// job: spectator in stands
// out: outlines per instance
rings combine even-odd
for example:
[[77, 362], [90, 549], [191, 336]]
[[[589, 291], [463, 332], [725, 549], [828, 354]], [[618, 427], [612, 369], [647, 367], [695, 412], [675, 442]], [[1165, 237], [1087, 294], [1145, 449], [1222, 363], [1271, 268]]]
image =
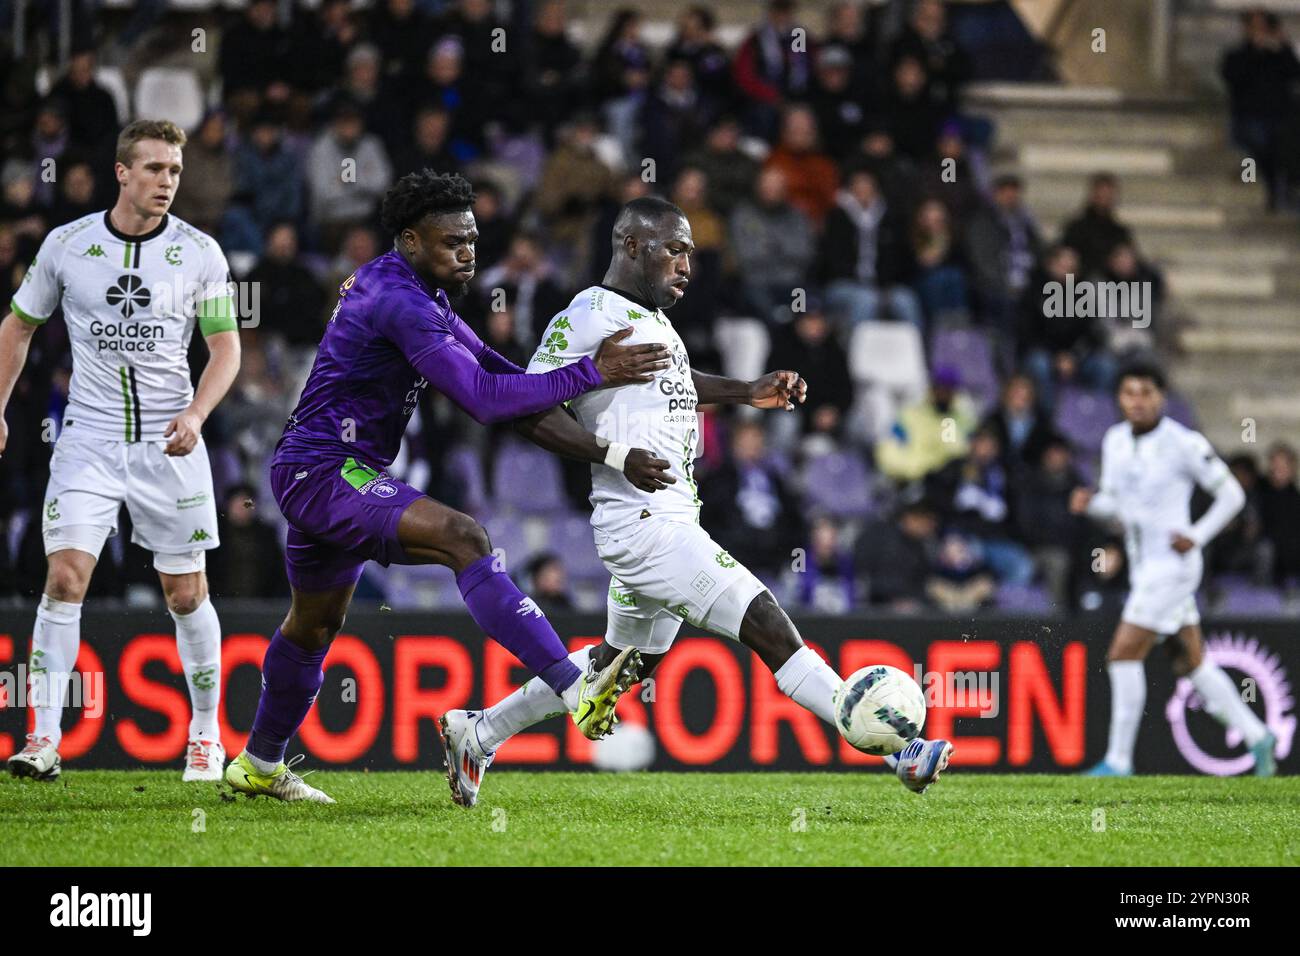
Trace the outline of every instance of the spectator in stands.
[[[580, 280], [574, 284], [588, 285], [601, 283], [608, 268], [611, 239], [617, 217], [625, 204], [633, 200], [652, 194], [651, 184], [646, 182], [638, 170], [624, 174], [618, 179], [613, 191], [597, 200], [591, 219], [584, 256], [586, 263], [584, 270], [574, 270], [589, 277], [584, 281]], [[685, 303], [685, 298], [679, 306]]]
[[732, 458], [701, 484], [702, 508], [701, 523], [714, 531], [717, 541], [739, 561], [761, 577], [776, 577], [789, 565], [792, 550], [803, 540], [802, 519], [798, 505], [778, 470], [765, 460], [765, 436], [762, 426], [752, 421], [738, 421], [734, 428], [731, 441]]
[[681, 168], [684, 153], [701, 140], [716, 109], [715, 104], [701, 95], [692, 72], [690, 61], [683, 59], [669, 60], [659, 81], [642, 101], [638, 116], [638, 164], [648, 158], [655, 160], [657, 180], [663, 182], [672, 182]]
[[949, 365], [940, 365], [933, 373], [929, 393], [924, 400], [903, 408], [889, 435], [876, 444], [876, 463], [881, 472], [898, 482], [905, 483], [920, 479], [968, 453], [968, 437], [978, 424], [975, 406], [969, 395], [960, 390], [961, 378], [959, 370]]
[[757, 177], [753, 198], [739, 204], [733, 212], [729, 226], [732, 247], [747, 305], [764, 322], [774, 325], [788, 320], [793, 291], [803, 284], [815, 252], [814, 233], [807, 216], [787, 200], [787, 176], [779, 166], [767, 166]]
[[831, 316], [840, 324], [887, 318], [910, 322], [919, 329], [923, 329], [923, 315], [920, 301], [914, 290], [903, 283], [907, 260], [905, 227], [880, 191], [877, 177], [871, 170], [860, 166], [847, 171], [844, 185], [836, 194], [836, 204], [827, 217], [816, 262], [820, 279], [826, 286], [827, 303]]
[[729, 217], [737, 205], [752, 194], [760, 164], [740, 148], [741, 125], [733, 115], [723, 115], [708, 128], [703, 147], [687, 153], [684, 159], [684, 165], [699, 169], [707, 178], [710, 203], [723, 217]]
[[867, 575], [869, 601], [872, 605], [886, 606], [895, 611], [914, 613], [931, 604], [926, 589], [934, 574], [938, 553], [938, 514], [932, 502], [922, 499], [903, 504], [893, 522], [870, 526], [857, 540], [857, 564]]
[[915, 213], [910, 233], [909, 266], [905, 269], [911, 275], [911, 282], [919, 297], [930, 328], [949, 322], [964, 323], [969, 319], [970, 308], [966, 277], [967, 265], [962, 244], [958, 241], [951, 228], [947, 208], [938, 199], [930, 199], [921, 203]]
[[683, 167], [672, 188], [669, 198], [685, 212], [696, 247], [691, 259], [692, 267], [690, 293], [673, 308], [672, 319], [674, 325], [687, 347], [693, 366], [703, 370], [717, 367], [718, 355], [715, 340], [715, 327], [722, 305], [722, 287], [724, 260], [727, 254], [727, 221], [713, 209], [709, 201], [709, 183], [704, 173], [694, 167]]
[[1294, 448], [1284, 443], [1277, 443], [1268, 450], [1266, 481], [1260, 492], [1260, 510], [1265, 534], [1274, 547], [1273, 576], [1276, 583], [1294, 590], [1300, 583], [1300, 490], [1297, 486], [1297, 454]]
[[414, 108], [431, 107], [444, 110], [451, 115], [450, 149], [461, 162], [469, 162], [483, 150], [486, 142], [485, 130], [503, 108], [503, 104], [488, 101], [479, 87], [465, 74], [463, 44], [459, 37], [449, 36], [440, 39], [429, 49], [424, 72], [409, 83], [408, 99]]
[[[205, 116], [195, 136], [188, 141], [184, 150], [183, 187], [177, 191], [171, 211], [204, 232], [215, 235], [226, 245], [223, 224], [235, 187], [235, 158], [227, 138], [226, 114], [219, 110], [212, 110]], [[230, 248], [244, 248], [242, 244]]]
[[66, 73], [51, 89], [50, 95], [64, 104], [67, 110], [69, 134], [73, 143], [79, 146], [90, 161], [101, 160], [112, 153], [119, 128], [119, 122], [116, 102], [110, 92], [96, 81], [96, 55], [93, 47], [86, 47], [74, 51], [69, 60]]
[[[36, 158], [37, 169], [41, 174], [34, 179], [34, 193], [37, 204], [48, 207], [57, 193], [57, 176], [51, 177], [47, 175], [48, 171], [57, 170], [58, 164], [73, 145], [67, 122], [67, 106], [60, 100], [48, 97], [41, 105], [37, 113], [35, 129], [31, 139], [31, 155]], [[54, 167], [47, 166], [52, 160]]]
[[818, 298], [810, 294], [806, 302], [806, 310], [795, 314], [792, 323], [774, 333], [772, 354], [779, 357], [783, 366], [798, 370], [805, 380], [816, 385], [809, 393], [808, 400], [791, 415], [778, 418], [779, 423], [801, 421], [803, 432], [829, 439], [831, 445], [838, 445], [846, 418], [854, 400], [853, 384], [850, 374], [846, 352], [835, 337]]
[[968, 223], [987, 202], [987, 171], [979, 156], [968, 149], [958, 124], [954, 120], [941, 124], [933, 150], [922, 166], [923, 173], [919, 178], [920, 195], [924, 198], [937, 198], [944, 204], [952, 221], [961, 224]]
[[822, 46], [817, 53], [813, 92], [810, 98], [810, 104], [815, 114], [823, 145], [829, 155], [840, 162], [856, 149], [866, 131], [866, 116], [863, 89], [854, 86], [854, 61], [848, 49], [838, 44]]
[[1082, 612], [1118, 619], [1128, 595], [1128, 575], [1126, 553], [1122, 539], [1110, 536], [1099, 536], [1095, 531], [1087, 543], [1080, 549], [1079, 556], [1074, 563], [1076, 569], [1075, 588], [1075, 606]]
[[920, 61], [913, 56], [903, 56], [893, 65], [890, 84], [880, 101], [877, 120], [887, 128], [898, 152], [917, 162], [924, 160], [933, 152], [943, 112], [935, 102], [930, 89], [929, 80]]
[[[560, 255], [568, 254], [573, 259], [559, 264], [570, 278], [576, 279], [592, 251], [588, 244], [591, 228], [596, 218], [600, 203], [614, 192], [615, 180], [613, 172], [596, 154], [595, 143], [599, 128], [591, 114], [579, 114], [558, 130], [558, 146], [548, 155], [535, 198], [535, 205], [551, 238], [552, 246]], [[596, 250], [602, 255], [607, 255], [609, 232]]]
[[615, 13], [594, 57], [591, 67], [594, 94], [610, 134], [622, 145], [637, 142], [636, 116], [647, 96], [651, 79], [652, 56], [640, 35], [642, 15], [632, 8], [622, 8]]
[[[477, 100], [488, 108], [488, 117], [504, 121], [527, 119], [515, 100], [517, 66], [510, 57], [502, 55], [497, 38], [504, 34], [506, 25], [495, 17], [492, 0], [456, 0], [436, 25], [440, 37], [454, 37], [460, 41], [465, 75], [473, 79]], [[479, 115], [480, 124], [487, 117]]]
[[939, 0], [917, 0], [907, 26], [892, 46], [890, 60], [895, 63], [905, 57], [913, 58], [921, 64], [929, 77], [934, 99], [950, 114], [957, 112], [961, 89], [974, 72], [970, 57], [964, 52], [948, 28], [944, 4]]
[[1021, 331], [1018, 337], [1025, 372], [1033, 379], [1045, 408], [1055, 409], [1057, 384], [1079, 383], [1085, 386], [1105, 391], [1110, 389], [1116, 373], [1116, 361], [1106, 348], [1106, 335], [1100, 319], [1090, 316], [1077, 316], [1074, 308], [1057, 309], [1063, 298], [1062, 290], [1069, 275], [1079, 275], [1079, 260], [1074, 248], [1061, 244], [1050, 251], [1045, 261], [1045, 269], [1038, 274], [1027, 289], [1022, 306]]
[[436, 106], [426, 106], [418, 110], [413, 121], [413, 135], [406, 146], [394, 155], [394, 179], [429, 167], [441, 173], [461, 172], [461, 163], [449, 146], [451, 116], [446, 110]]
[[381, 52], [374, 44], [359, 42], [348, 51], [345, 61], [345, 71], [337, 95], [353, 102], [364, 115], [367, 130], [378, 135], [390, 153], [406, 142], [411, 130], [410, 114], [394, 83], [383, 81]]
[[559, 613], [572, 612], [575, 608], [568, 591], [566, 568], [559, 555], [549, 551], [538, 554], [529, 561], [526, 568], [527, 584], [527, 592], [546, 615]]
[[1033, 380], [1025, 374], [1015, 374], [1006, 379], [1001, 392], [1000, 404], [988, 416], [981, 426], [991, 429], [996, 436], [1001, 447], [1004, 466], [1015, 479], [1038, 467], [1043, 453], [1051, 442], [1059, 439], [1049, 418], [1042, 413], [1038, 406]]
[[288, 597], [289, 592], [281, 546], [275, 528], [261, 518], [253, 485], [240, 483], [227, 490], [218, 518], [218, 530], [221, 546], [208, 555], [208, 574], [212, 593], [219, 598], [259, 599]]
[[484, 304], [485, 312], [495, 308], [491, 300], [499, 289], [504, 291], [504, 299], [513, 313], [515, 340], [530, 350], [540, 341], [542, 333], [553, 317], [565, 309], [572, 297], [567, 288], [557, 281], [552, 267], [546, 256], [540, 236], [527, 232], [519, 232], [511, 241], [507, 255], [500, 263], [483, 273], [475, 295], [489, 298]]
[[331, 263], [327, 272], [324, 289], [325, 293], [324, 305], [326, 313], [322, 318], [322, 327], [336, 303], [340, 285], [362, 265], [380, 255], [382, 250], [375, 231], [367, 225], [357, 225], [346, 230], [339, 253]]
[[1092, 278], [1104, 282], [1140, 283], [1145, 290], [1142, 294], [1150, 309], [1149, 317], [1151, 332], [1161, 344], [1171, 347], [1175, 345], [1174, 330], [1162, 321], [1165, 295], [1163, 277], [1157, 269], [1139, 257], [1133, 245], [1129, 243], [1118, 243], [1111, 251], [1102, 270]]
[[424, 72], [427, 57], [435, 35], [435, 28], [431, 19], [415, 0], [386, 0], [377, 5], [369, 20], [369, 32], [372, 40], [382, 52], [386, 75], [402, 80], [413, 79]]
[[769, 0], [765, 22], [746, 38], [737, 50], [732, 65], [732, 75], [736, 88], [744, 103], [747, 125], [750, 131], [766, 139], [772, 139], [776, 132], [780, 109], [788, 101], [802, 98], [809, 92], [811, 84], [811, 61], [807, 45], [794, 42], [796, 3], [792, 0]]
[[1121, 244], [1135, 244], [1131, 230], [1117, 220], [1116, 213], [1120, 185], [1114, 174], [1103, 172], [1092, 176], [1086, 204], [1078, 216], [1066, 224], [1061, 243], [1077, 251], [1079, 262], [1076, 270], [1081, 278], [1103, 269], [1113, 248]]
[[523, 54], [523, 93], [529, 115], [540, 124], [547, 148], [554, 146], [554, 130], [572, 111], [574, 103], [580, 94], [582, 57], [581, 50], [566, 35], [565, 0], [544, 0], [538, 5], [528, 45]]
[[479, 236], [476, 248], [476, 267], [485, 272], [500, 261], [504, 257], [517, 223], [507, 212], [501, 191], [494, 181], [484, 179], [474, 183], [475, 201], [473, 211]]
[[1012, 538], [1017, 531], [1013, 511], [1015, 504], [1009, 473], [1002, 463], [1002, 451], [994, 429], [982, 426], [971, 437], [969, 455], [950, 462], [926, 478], [927, 495], [940, 504], [947, 529], [958, 531], [982, 552], [983, 561], [1002, 583], [1028, 585], [1034, 576], [1034, 563], [1024, 546]]
[[1254, 456], [1248, 452], [1230, 457], [1226, 462], [1245, 493], [1246, 499], [1242, 508], [1207, 547], [1205, 566], [1210, 578], [1225, 574], [1248, 575], [1256, 585], [1267, 586], [1272, 583], [1272, 547], [1266, 542], [1260, 508], [1261, 500], [1261, 477]]
[[1043, 243], [1038, 225], [1025, 204], [1023, 182], [1015, 174], [1004, 174], [994, 181], [991, 203], [978, 210], [968, 222], [965, 238], [966, 255], [970, 264], [970, 278], [979, 303], [979, 311], [1008, 343], [1014, 331], [1016, 306], [1022, 299], [1043, 255]]
[[862, 167], [870, 170], [876, 177], [879, 191], [903, 221], [907, 221], [919, 200], [919, 176], [914, 162], [908, 157], [897, 153], [891, 132], [877, 121], [868, 121], [867, 130], [859, 145], [858, 150], [846, 164], [846, 168]]
[[[253, 120], [248, 138], [238, 149], [235, 158], [235, 190], [232, 201], [247, 210], [258, 230], [264, 231], [275, 221], [298, 221], [302, 215], [304, 184], [300, 161], [284, 144], [283, 125], [270, 110], [260, 112]], [[260, 254], [262, 236], [255, 233], [248, 242], [258, 244], [236, 247]], [[341, 163], [335, 162], [332, 171], [334, 181], [340, 181]]]
[[847, 51], [851, 58], [852, 64], [849, 85], [864, 100], [870, 95], [876, 67], [872, 41], [865, 19], [862, 6], [853, 0], [836, 0], [826, 12], [824, 45], [835, 45]]
[[939, 540], [935, 563], [935, 572], [927, 583], [926, 591], [928, 596], [937, 607], [948, 614], [965, 613], [993, 603], [996, 590], [996, 581], [978, 541], [959, 531], [946, 529]]
[[360, 28], [352, 10], [351, 0], [323, 0], [313, 18], [304, 17], [292, 38], [293, 62], [295, 66], [294, 83], [300, 89], [310, 94], [318, 94], [332, 87], [345, 72], [345, 63], [349, 52], [360, 37]]
[[311, 220], [320, 233], [322, 247], [330, 251], [336, 250], [347, 227], [372, 220], [376, 214], [379, 202], [393, 180], [392, 169], [388, 156], [378, 137], [365, 132], [364, 117], [355, 103], [345, 99], [340, 101], [335, 108], [330, 126], [315, 139], [307, 156], [307, 175], [311, 199]]
[[1285, 155], [1296, 143], [1297, 111], [1300, 106], [1294, 86], [1300, 78], [1300, 60], [1285, 34], [1278, 15], [1260, 8], [1242, 13], [1243, 43], [1224, 54], [1220, 70], [1228, 89], [1233, 140], [1257, 163], [1258, 177], [1267, 187], [1270, 208], [1277, 209], [1285, 205], [1288, 186], [1286, 172], [1295, 165], [1294, 156]]
[[825, 216], [835, 205], [839, 177], [836, 165], [820, 148], [815, 114], [808, 106], [798, 105], [787, 108], [782, 114], [780, 139], [767, 158], [764, 168], [778, 168], [785, 174], [787, 199], [789, 203], [804, 213], [815, 230], [820, 231]]
[[856, 586], [853, 549], [844, 543], [839, 525], [829, 517], [821, 516], [813, 520], [802, 566], [796, 564], [792, 575], [794, 587], [794, 604], [801, 609], [814, 613], [829, 614], [846, 614], [854, 607]]
[[50, 209], [50, 220], [56, 223], [66, 223], [98, 211], [102, 208], [95, 200], [96, 177], [89, 162], [82, 158], [64, 159], [60, 172], [58, 193]]
[[38, 246], [44, 238], [47, 228], [47, 218], [37, 201], [35, 189], [36, 183], [35, 167], [28, 161], [16, 157], [6, 160], [0, 172], [0, 181], [3, 185], [3, 198], [0, 202], [0, 222], [8, 223], [18, 238]]
[[289, 347], [302, 353], [298, 361], [310, 364], [324, 329], [320, 316], [325, 312], [327, 295], [319, 280], [299, 259], [299, 243], [296, 227], [290, 221], [273, 224], [267, 234], [265, 253], [255, 268], [248, 273], [247, 280], [258, 288], [261, 313], [260, 330], [267, 335], [281, 337]]
[[222, 32], [218, 67], [222, 82], [222, 95], [227, 107], [240, 124], [251, 117], [265, 101], [282, 102], [288, 95], [288, 80], [294, 67], [291, 36], [279, 23], [275, 0], [251, 0], [237, 24]]
[[1080, 516], [1072, 514], [1069, 509], [1069, 498], [1073, 489], [1084, 483], [1073, 462], [1073, 452], [1067, 440], [1052, 434], [1046, 439], [1040, 457], [1014, 484], [1019, 488], [1015, 510], [1018, 536], [1030, 549], [1034, 563], [1041, 571], [1043, 579], [1054, 602], [1063, 610], [1071, 605], [1071, 587], [1074, 575], [1073, 565], [1087, 529]]
[[666, 60], [684, 59], [690, 63], [696, 84], [704, 96], [719, 105], [727, 105], [732, 93], [730, 76], [731, 66], [727, 52], [715, 38], [716, 17], [706, 6], [697, 4], [684, 9], [677, 17], [677, 32], [666, 52]]

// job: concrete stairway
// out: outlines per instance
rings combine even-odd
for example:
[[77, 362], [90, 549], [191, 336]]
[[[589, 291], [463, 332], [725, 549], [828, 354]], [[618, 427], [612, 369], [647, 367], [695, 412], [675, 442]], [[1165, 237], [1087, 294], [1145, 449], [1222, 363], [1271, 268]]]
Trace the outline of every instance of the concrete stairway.
[[[999, 123], [995, 168], [1017, 170], [1026, 180], [1028, 200], [1050, 238], [1058, 237], [1063, 223], [1081, 208], [1089, 174], [1107, 168], [1122, 177], [1120, 217], [1134, 229], [1141, 251], [1164, 268], [1172, 311], [1185, 319], [1178, 336], [1179, 354], [1169, 357], [1175, 386], [1192, 401], [1207, 436], [1226, 454], [1260, 449], [1278, 438], [1300, 443], [1300, 222], [1267, 213], [1263, 185], [1242, 183], [1239, 153], [1226, 141], [1224, 112], [1219, 106], [1177, 99], [1119, 100], [1095, 90], [994, 87], [972, 90], [971, 108], [992, 116]], [[1254, 419], [1256, 446], [1243, 445], [1243, 419]]]

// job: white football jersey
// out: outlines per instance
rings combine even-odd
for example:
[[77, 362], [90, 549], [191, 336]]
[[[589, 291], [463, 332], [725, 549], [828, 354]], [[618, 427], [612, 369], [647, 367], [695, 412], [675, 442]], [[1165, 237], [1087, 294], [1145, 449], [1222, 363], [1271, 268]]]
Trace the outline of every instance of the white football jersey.
[[646, 511], [656, 516], [676, 515], [697, 523], [700, 505], [693, 473], [699, 438], [697, 396], [684, 343], [662, 310], [654, 310], [604, 286], [594, 286], [579, 293], [564, 311], [553, 318], [526, 371], [539, 374], [595, 354], [603, 339], [631, 325], [633, 333], [619, 344], [665, 343], [671, 352], [671, 365], [648, 383], [589, 391], [568, 403], [580, 423], [595, 435], [633, 447], [643, 448], [670, 462], [669, 472], [677, 482], [653, 493], [638, 490], [621, 473], [600, 463], [592, 465], [592, 526], [608, 532], [640, 519]]
[[1202, 569], [1201, 544], [1181, 555], [1170, 546], [1174, 533], [1188, 535], [1191, 529], [1190, 504], [1194, 484], [1214, 495], [1224, 482], [1232, 479], [1230, 471], [1204, 436], [1165, 416], [1152, 431], [1136, 436], [1126, 421], [1110, 427], [1103, 439], [1100, 487], [1090, 511], [1102, 517], [1113, 515], [1123, 523], [1132, 586], [1165, 578], [1200, 578]]
[[216, 241], [173, 215], [166, 215], [155, 230], [139, 236], [125, 235], [112, 226], [107, 211], [86, 216], [49, 232], [13, 298], [10, 309], [27, 323], [43, 324], [61, 303], [72, 347], [73, 371], [63, 426], [125, 441], [161, 441], [167, 422], [188, 406], [193, 396], [187, 351], [196, 320], [205, 336], [235, 328], [232, 285], [226, 260]]

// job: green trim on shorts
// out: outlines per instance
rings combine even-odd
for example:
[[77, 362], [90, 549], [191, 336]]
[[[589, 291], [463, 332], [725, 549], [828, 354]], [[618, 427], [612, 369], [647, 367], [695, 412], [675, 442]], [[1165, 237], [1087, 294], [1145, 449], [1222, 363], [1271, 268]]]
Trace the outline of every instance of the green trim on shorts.
[[339, 475], [357, 490], [361, 490], [365, 484], [379, 477], [380, 472], [363, 464], [358, 462], [353, 457], [347, 457], [344, 462]]

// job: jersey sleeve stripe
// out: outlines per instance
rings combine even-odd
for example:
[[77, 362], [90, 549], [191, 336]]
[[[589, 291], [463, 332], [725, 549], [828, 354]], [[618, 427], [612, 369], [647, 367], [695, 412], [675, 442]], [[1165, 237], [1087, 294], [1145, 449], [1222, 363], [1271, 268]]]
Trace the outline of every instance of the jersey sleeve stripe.
[[198, 309], [198, 318], [201, 333], [206, 337], [219, 332], [237, 330], [237, 324], [234, 318], [233, 301], [231, 295], [213, 297], [200, 303]]
[[31, 325], [39, 326], [43, 324], [48, 320], [48, 316], [43, 318], [33, 316], [21, 309], [17, 304], [15, 300], [11, 300], [10, 307], [11, 311], [21, 320]]
[[125, 441], [130, 441], [132, 437], [131, 426], [131, 409], [129, 387], [127, 377], [127, 372], [125, 367], [119, 367], [122, 390], [124, 418]]

